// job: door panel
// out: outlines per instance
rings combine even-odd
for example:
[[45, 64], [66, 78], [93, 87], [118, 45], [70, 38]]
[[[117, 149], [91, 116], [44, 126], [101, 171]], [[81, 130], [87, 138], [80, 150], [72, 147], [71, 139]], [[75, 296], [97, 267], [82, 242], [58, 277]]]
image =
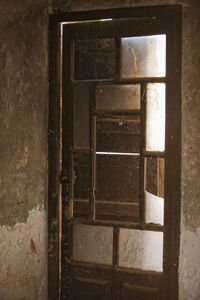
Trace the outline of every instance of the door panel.
[[[62, 157], [62, 230], [62, 299], [93, 300], [127, 300], [131, 299], [146, 300], [167, 300], [171, 294], [176, 300], [176, 292], [169, 292], [170, 281], [168, 277], [171, 273], [177, 280], [177, 269], [172, 270], [172, 220], [168, 218], [173, 199], [168, 191], [174, 190], [173, 181], [168, 181], [169, 167], [173, 165], [170, 151], [177, 146], [177, 140], [169, 151], [169, 143], [171, 116], [168, 112], [168, 106], [175, 97], [168, 92], [178, 85], [176, 81], [170, 79], [169, 75], [178, 68], [177, 63], [166, 65], [170, 60], [175, 39], [172, 28], [175, 23], [175, 17], [172, 22], [172, 27], [166, 26], [169, 12], [159, 14], [159, 8], [142, 17], [139, 13], [138, 17], [120, 18], [118, 14], [116, 18], [91, 20], [91, 14], [89, 19], [63, 23], [63, 59], [62, 68], [63, 72]], [[175, 178], [175, 168], [171, 177]]]
[[73, 284], [71, 296], [73, 296], [69, 299], [74, 300], [93, 300], [91, 299], [100, 300], [111, 300], [111, 287], [108, 282], [104, 281], [98, 281], [93, 279], [87, 278], [75, 278], [73, 282]]
[[121, 299], [124, 300], [159, 300], [159, 290], [142, 286], [136, 286], [125, 283], [121, 285]]

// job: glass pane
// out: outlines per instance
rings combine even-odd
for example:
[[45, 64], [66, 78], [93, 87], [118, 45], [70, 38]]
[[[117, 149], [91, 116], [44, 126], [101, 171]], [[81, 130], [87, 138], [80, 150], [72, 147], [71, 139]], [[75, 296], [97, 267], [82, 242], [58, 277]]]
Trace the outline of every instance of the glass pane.
[[120, 229], [119, 240], [119, 266], [124, 267], [131, 268], [135, 268], [143, 270], [159, 271], [163, 271], [163, 232], [156, 232], [143, 230], [143, 231], [139, 230], [129, 229]]
[[90, 154], [86, 153], [76, 153], [74, 156], [74, 170], [73, 179], [74, 187], [73, 191], [74, 197], [74, 217], [88, 217], [89, 207], [89, 202], [90, 186], [91, 182], [90, 159]]
[[90, 144], [89, 137], [89, 88], [87, 87], [75, 87], [74, 90], [73, 114], [73, 119], [74, 137], [73, 135], [74, 143], [74, 148], [80, 149], [89, 149]]
[[96, 87], [96, 109], [99, 110], [113, 110], [111, 111], [118, 110], [118, 111], [123, 110], [140, 109], [140, 86], [141, 85], [138, 84], [134, 85], [101, 85]]
[[110, 152], [135, 153], [139, 153], [140, 149], [140, 123], [139, 116], [133, 116], [133, 120], [113, 119], [97, 119], [97, 125], [96, 148], [97, 152]]
[[104, 79], [110, 79], [114, 78], [115, 72], [115, 39], [104, 38], [104, 39], [79, 40], [75, 40], [74, 52], [75, 50], [74, 63], [74, 76], [75, 80], [81, 80]]
[[112, 265], [113, 233], [113, 227], [96, 226], [79, 224], [73, 224], [73, 260], [83, 262], [95, 263], [97, 264]]
[[152, 83], [147, 85], [147, 108], [146, 131], [146, 150], [149, 151], [164, 151], [165, 149], [165, 84], [163, 83]]
[[121, 78], [129, 78], [152, 77], [162, 77], [166, 75], [166, 35], [156, 35], [152, 36], [130, 37], [121, 39]]
[[146, 158], [145, 161], [145, 181], [146, 185], [145, 190], [145, 219], [146, 223], [154, 223], [158, 224], [163, 225], [164, 221], [164, 159], [162, 158]]
[[96, 161], [97, 159], [97, 177], [96, 196], [96, 200], [110, 201], [115, 202], [138, 202], [139, 196], [139, 156], [117, 155], [113, 155], [105, 154], [103, 155], [97, 154]]

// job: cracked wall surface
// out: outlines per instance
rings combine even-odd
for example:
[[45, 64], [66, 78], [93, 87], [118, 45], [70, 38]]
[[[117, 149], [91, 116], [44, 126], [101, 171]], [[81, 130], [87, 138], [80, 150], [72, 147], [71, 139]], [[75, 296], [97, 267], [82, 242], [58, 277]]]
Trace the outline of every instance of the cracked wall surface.
[[48, 106], [48, 46], [47, 42], [48, 22], [48, 13], [55, 11], [74, 11], [126, 7], [173, 4], [183, 4], [183, 44], [182, 81], [182, 188], [181, 221], [181, 240], [179, 274], [179, 300], [191, 299], [195, 300], [200, 299], [200, 288], [199, 284], [200, 272], [200, 195], [200, 187], [198, 180], [200, 173], [200, 104], [199, 100], [200, 96], [199, 80], [200, 76], [200, 0], [194, 0], [100, 0], [23, 0], [19, 1], [9, 0], [1, 0], [0, 7], [0, 70], [0, 126], [1, 130], [0, 139], [0, 244], [0, 265], [1, 269], [0, 278], [0, 299], [4, 300], [11, 299], [47, 299], [47, 274], [46, 270], [47, 260], [47, 228], [46, 224], [47, 204], [47, 128]]

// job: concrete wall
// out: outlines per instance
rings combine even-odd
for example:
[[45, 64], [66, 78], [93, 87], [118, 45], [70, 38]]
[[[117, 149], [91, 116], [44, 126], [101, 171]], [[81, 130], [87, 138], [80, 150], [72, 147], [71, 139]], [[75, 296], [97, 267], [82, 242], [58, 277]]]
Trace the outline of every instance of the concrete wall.
[[179, 275], [179, 282], [180, 300], [200, 299], [200, 185], [198, 181], [200, 174], [200, 87], [199, 83], [200, 73], [200, 0], [187, 0], [183, 1], [167, 0], [58, 0], [1, 0], [0, 7], [0, 105], [0, 211], [0, 299], [4, 300], [15, 299], [47, 299], [47, 224], [47, 127], [48, 105], [48, 60], [47, 35], [48, 13], [57, 10], [71, 11], [136, 6], [170, 4], [183, 3], [183, 53], [182, 76], [182, 172], [181, 241]]

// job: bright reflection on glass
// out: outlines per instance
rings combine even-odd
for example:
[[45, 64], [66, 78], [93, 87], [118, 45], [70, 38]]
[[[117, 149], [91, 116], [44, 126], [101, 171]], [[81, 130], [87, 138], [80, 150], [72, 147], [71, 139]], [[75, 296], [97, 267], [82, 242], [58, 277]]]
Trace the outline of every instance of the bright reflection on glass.
[[166, 35], [165, 34], [161, 35], [148, 36], [134, 37], [121, 38], [121, 78], [129, 78], [152, 77], [164, 77], [166, 74]]
[[129, 229], [120, 229], [119, 240], [119, 266], [130, 268], [135, 268], [143, 270], [159, 271], [159, 272], [163, 271], [163, 232], [156, 232], [143, 230], [143, 231], [139, 230]]
[[145, 192], [145, 209], [146, 207], [145, 215], [145, 219], [146, 223], [153, 223], [163, 225], [164, 221], [164, 199], [146, 191]]
[[146, 131], [146, 150], [149, 151], [164, 151], [165, 149], [165, 84], [163, 83], [151, 83], [147, 85], [147, 108]]
[[148, 223], [153, 223], [163, 225], [164, 219], [164, 159], [162, 158], [148, 157], [149, 158], [145, 158], [145, 222]]

